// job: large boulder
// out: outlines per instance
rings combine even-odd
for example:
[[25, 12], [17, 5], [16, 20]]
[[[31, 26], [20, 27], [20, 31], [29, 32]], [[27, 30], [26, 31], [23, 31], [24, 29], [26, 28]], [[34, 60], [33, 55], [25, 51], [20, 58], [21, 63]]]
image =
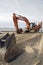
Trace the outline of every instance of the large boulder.
[[6, 45], [4, 47], [0, 48], [0, 60], [5, 60], [3, 61], [9, 62], [17, 58], [21, 53], [22, 52], [21, 49], [19, 49], [16, 43], [16, 41], [15, 34], [13, 33], [6, 38], [4, 44]]

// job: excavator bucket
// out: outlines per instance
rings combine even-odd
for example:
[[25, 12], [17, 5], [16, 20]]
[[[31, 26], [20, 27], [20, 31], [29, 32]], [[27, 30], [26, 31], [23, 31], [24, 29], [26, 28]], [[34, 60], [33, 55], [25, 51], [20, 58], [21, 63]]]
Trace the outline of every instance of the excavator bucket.
[[[16, 43], [16, 41], [15, 34], [13, 33], [9, 35], [8, 33], [2, 38], [0, 38], [1, 42], [0, 43], [0, 60], [3, 60], [7, 62], [10, 62], [18, 57], [23, 51], [20, 49], [18, 47]], [[4, 40], [4, 41], [3, 42], [3, 40]]]

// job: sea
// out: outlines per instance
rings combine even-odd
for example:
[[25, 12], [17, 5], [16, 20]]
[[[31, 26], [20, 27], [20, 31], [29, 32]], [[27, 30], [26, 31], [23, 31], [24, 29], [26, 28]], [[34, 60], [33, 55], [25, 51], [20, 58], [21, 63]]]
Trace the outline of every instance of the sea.
[[[16, 31], [15, 28], [0, 28], [0, 32], [4, 32], [11, 31], [11, 32]], [[39, 32], [43, 32], [43, 28], [42, 27], [39, 31]]]
[[10, 31], [15, 31], [15, 28], [0, 28], [0, 32], [2, 32], [7, 31], [5, 32]]

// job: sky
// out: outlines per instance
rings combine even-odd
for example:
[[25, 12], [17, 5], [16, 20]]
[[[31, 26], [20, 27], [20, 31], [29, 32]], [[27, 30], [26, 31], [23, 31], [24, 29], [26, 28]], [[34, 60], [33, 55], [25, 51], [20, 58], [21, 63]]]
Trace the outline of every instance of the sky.
[[[43, 0], [0, 0], [0, 28], [14, 28], [13, 18], [12, 17], [13, 13], [19, 14], [28, 18], [29, 21], [32, 22], [38, 23], [39, 21], [43, 21]], [[23, 27], [23, 28], [27, 25], [23, 23], [25, 22], [19, 21], [19, 24], [18, 22], [19, 27]]]

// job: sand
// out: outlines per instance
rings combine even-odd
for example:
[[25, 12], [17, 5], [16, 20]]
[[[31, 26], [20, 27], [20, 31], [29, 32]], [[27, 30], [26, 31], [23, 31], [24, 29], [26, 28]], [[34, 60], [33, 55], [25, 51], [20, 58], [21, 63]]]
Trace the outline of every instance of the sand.
[[[0, 65], [43, 65], [43, 33], [24, 33], [26, 34], [22, 34], [18, 35], [20, 34], [15, 34], [16, 39], [16, 43], [20, 49], [23, 49], [25, 51], [19, 56], [18, 57], [18, 58], [13, 61], [9, 63], [3, 62], [5, 61], [0, 61]], [[5, 32], [4, 34], [6, 34]], [[10, 33], [10, 32], [9, 31], [9, 33]], [[12, 32], [11, 31], [11, 33], [12, 33]]]

